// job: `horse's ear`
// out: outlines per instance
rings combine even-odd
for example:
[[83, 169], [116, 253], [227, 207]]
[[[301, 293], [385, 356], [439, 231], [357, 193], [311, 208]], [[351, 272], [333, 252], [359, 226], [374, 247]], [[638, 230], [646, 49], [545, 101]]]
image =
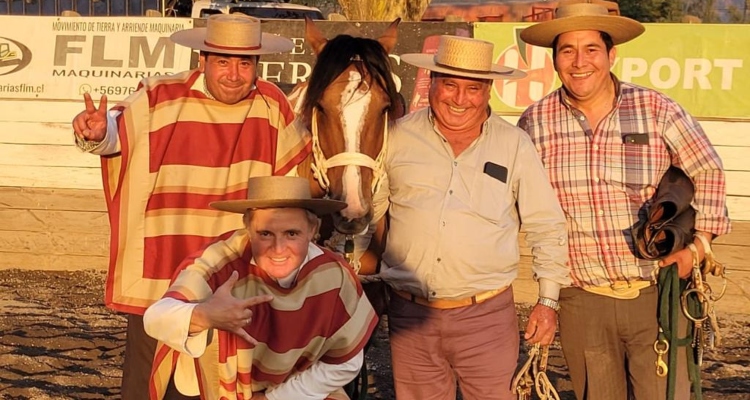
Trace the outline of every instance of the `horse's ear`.
[[305, 39], [313, 51], [316, 56], [319, 55], [323, 48], [326, 44], [327, 40], [322, 33], [308, 16], [305, 16]]
[[392, 22], [380, 38], [378, 38], [378, 41], [385, 50], [390, 54], [395, 47], [397, 41], [398, 31], [398, 26], [401, 21], [401, 18], [398, 18]]

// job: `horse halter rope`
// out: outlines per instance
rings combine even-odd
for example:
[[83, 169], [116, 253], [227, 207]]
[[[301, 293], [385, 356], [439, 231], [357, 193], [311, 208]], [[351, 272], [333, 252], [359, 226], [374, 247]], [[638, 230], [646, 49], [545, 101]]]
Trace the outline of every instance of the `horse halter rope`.
[[517, 400], [530, 400], [532, 397], [532, 388], [534, 389], [541, 400], [560, 400], [559, 395], [547, 376], [547, 364], [549, 353], [549, 345], [541, 346], [538, 342], [528, 350], [528, 358], [526, 362], [513, 379], [512, 384], [512, 393], [517, 395]]
[[340, 166], [359, 166], [369, 168], [373, 171], [372, 188], [372, 193], [376, 193], [379, 189], [384, 171], [384, 165], [387, 148], [388, 134], [388, 122], [387, 113], [384, 114], [383, 144], [377, 157], [374, 159], [364, 153], [347, 151], [335, 155], [330, 158], [326, 158], [320, 145], [317, 121], [317, 110], [313, 109], [311, 122], [312, 144], [312, 152], [314, 160], [311, 166], [315, 178], [323, 190], [328, 194], [330, 186], [330, 181], [327, 175], [328, 169]]

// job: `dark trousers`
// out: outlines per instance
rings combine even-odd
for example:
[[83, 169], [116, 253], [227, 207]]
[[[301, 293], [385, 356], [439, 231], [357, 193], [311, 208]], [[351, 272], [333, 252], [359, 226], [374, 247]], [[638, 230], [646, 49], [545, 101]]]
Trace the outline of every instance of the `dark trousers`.
[[[575, 393], [579, 400], [658, 400], [666, 398], [666, 379], [656, 376], [657, 355], [653, 347], [658, 335], [657, 307], [658, 301], [658, 291], [655, 285], [642, 290], [636, 299], [617, 299], [588, 292], [578, 288], [563, 288], [560, 294], [560, 331], [561, 343]], [[690, 384], [687, 372], [685, 348], [679, 348], [676, 399], [689, 399]], [[683, 317], [680, 322], [680, 333], [686, 329], [687, 320]], [[664, 361], [669, 362], [665, 355]]]
[[[156, 340], [146, 334], [143, 324], [143, 316], [128, 314], [124, 360], [123, 365], [123, 375], [121, 385], [122, 400], [144, 400], [149, 399], [149, 380], [157, 344]], [[171, 379], [164, 400], [196, 400], [201, 398], [185, 396], [177, 391]]]

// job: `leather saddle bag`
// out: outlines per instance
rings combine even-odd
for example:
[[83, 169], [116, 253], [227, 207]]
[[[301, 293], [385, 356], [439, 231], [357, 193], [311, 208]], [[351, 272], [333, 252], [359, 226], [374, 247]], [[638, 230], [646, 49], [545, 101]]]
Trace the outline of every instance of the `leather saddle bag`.
[[671, 166], [662, 178], [657, 189], [646, 219], [642, 219], [633, 226], [632, 230], [637, 256], [646, 259], [657, 259], [682, 249], [692, 242], [694, 231], [695, 211], [691, 206], [694, 193], [694, 187], [691, 179], [678, 168]]

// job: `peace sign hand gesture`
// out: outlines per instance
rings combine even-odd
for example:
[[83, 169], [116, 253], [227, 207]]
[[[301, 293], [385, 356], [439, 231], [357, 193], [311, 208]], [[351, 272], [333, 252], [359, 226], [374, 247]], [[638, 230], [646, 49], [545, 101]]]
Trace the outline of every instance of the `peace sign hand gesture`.
[[84, 93], [85, 110], [78, 114], [74, 119], [72, 123], [75, 135], [80, 139], [99, 142], [105, 138], [107, 126], [107, 99], [105, 94], [101, 96], [98, 109], [94, 106], [94, 103], [89, 93]]

